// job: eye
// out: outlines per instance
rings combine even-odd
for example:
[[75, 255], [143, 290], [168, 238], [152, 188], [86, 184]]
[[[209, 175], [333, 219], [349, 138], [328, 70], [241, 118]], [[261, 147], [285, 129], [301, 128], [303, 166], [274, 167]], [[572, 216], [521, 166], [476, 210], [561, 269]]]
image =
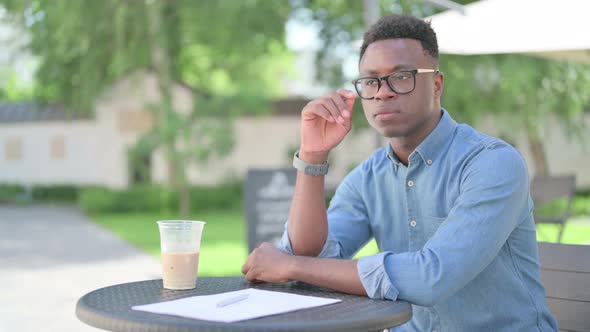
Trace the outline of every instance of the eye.
[[396, 81], [404, 81], [412, 78], [412, 74], [411, 73], [407, 73], [403, 72], [405, 73], [398, 73], [393, 75], [392, 78]]
[[363, 81], [363, 85], [368, 86], [373, 86], [378, 84], [376, 79], [368, 78], [370, 79], [364, 79]]

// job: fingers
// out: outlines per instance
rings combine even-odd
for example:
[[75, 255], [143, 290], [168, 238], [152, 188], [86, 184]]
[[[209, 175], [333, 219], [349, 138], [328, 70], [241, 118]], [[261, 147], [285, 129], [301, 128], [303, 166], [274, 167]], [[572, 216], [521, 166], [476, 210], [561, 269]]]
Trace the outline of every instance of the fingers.
[[312, 114], [321, 117], [327, 121], [332, 123], [337, 122], [344, 125], [351, 116], [352, 107], [356, 94], [351, 91], [341, 89], [336, 92], [324, 96], [314, 100], [307, 104], [303, 111], [304, 115], [310, 115]]
[[243, 266], [242, 268], [242, 272], [245, 276], [248, 281], [251, 282], [260, 282], [258, 281], [260, 280], [256, 279], [256, 274], [255, 270], [256, 270], [253, 265], [254, 263], [255, 257], [254, 257], [257, 251], [257, 248], [252, 251], [252, 252], [249, 256], [246, 262]]
[[250, 255], [248, 257], [246, 261], [243, 265], [241, 269], [241, 271], [243, 274], [247, 274], [249, 270], [251, 270], [252, 263], [253, 257], [254, 252], [255, 254], [256, 249], [254, 249]]
[[327, 121], [332, 123], [336, 122], [340, 117], [340, 112], [334, 102], [329, 96], [325, 96], [314, 100], [307, 104], [303, 112], [305, 116], [307, 112], [321, 117]]
[[250, 265], [247, 261], [245, 264], [244, 263], [241, 269], [241, 273], [245, 275], [246, 274], [247, 274], [250, 269]]
[[357, 95], [358, 94], [350, 90], [344, 89], [338, 89], [336, 92], [343, 98], [347, 100], [353, 99], [352, 100], [356, 99]]
[[[348, 111], [347, 105], [344, 99], [337, 93], [335, 93], [332, 97], [331, 99], [335, 105], [335, 106], [339, 113], [339, 119], [345, 120], [343, 119], [344, 112]], [[344, 121], [338, 121], [342, 123]]]
[[252, 265], [254, 264], [255, 258], [260, 248], [274, 247], [269, 243], [263, 242], [264, 243], [260, 244], [258, 248], [256, 248], [251, 252], [246, 261], [243, 265], [241, 269], [242, 274], [246, 275], [248, 273], [252, 270]]
[[258, 281], [260, 280], [256, 279], [254, 269], [250, 269], [246, 275], [245, 274], [246, 279], [250, 282], [260, 282]]
[[321, 102], [317, 100], [313, 100], [306, 105], [302, 112], [303, 118], [306, 119], [313, 119], [317, 117], [323, 118], [326, 121], [331, 122], [335, 122], [335, 120], [332, 116], [329, 110], [324, 107]]
[[340, 89], [336, 91], [344, 100], [344, 102], [346, 106], [346, 110], [350, 112], [351, 113], [347, 115], [351, 117], [351, 115], [353, 108], [354, 103], [357, 96], [357, 93], [354, 92], [349, 90], [344, 89]]

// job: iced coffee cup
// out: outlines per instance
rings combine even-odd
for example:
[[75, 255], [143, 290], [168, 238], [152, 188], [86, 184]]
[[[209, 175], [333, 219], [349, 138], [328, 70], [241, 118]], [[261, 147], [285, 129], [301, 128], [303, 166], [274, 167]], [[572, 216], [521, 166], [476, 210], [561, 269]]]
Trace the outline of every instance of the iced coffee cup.
[[206, 223], [201, 221], [177, 220], [162, 220], [157, 222], [159, 229], [160, 237], [163, 277], [163, 287], [167, 289], [179, 290], [192, 289], [196, 287], [201, 237], [203, 228]]

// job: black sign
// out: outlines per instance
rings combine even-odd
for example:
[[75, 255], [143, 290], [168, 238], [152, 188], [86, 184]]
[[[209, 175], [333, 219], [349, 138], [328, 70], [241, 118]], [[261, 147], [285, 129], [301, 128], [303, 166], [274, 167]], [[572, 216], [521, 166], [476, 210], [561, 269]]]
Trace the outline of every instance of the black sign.
[[248, 171], [246, 178], [244, 189], [244, 199], [247, 221], [249, 253], [263, 242], [269, 242], [276, 246], [279, 242], [284, 231], [284, 227], [285, 223], [288, 219], [290, 205], [294, 190], [296, 175], [296, 170], [292, 168], [286, 168], [282, 169], [252, 169]]

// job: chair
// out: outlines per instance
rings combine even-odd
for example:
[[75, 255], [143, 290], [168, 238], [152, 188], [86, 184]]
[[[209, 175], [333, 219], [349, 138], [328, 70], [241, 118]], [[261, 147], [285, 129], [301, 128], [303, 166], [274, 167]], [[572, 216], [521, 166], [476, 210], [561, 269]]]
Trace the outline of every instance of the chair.
[[539, 242], [539, 252], [541, 271], [541, 277], [546, 290], [546, 300], [549, 309], [557, 320], [561, 331], [575, 332], [580, 331], [590, 331], [590, 245], [574, 245]]
[[[569, 217], [575, 192], [575, 185], [576, 181], [574, 175], [565, 175], [563, 176], [535, 176], [531, 184], [531, 195], [535, 205], [534, 215], [535, 223], [539, 224], [544, 223], [557, 224], [559, 228], [557, 242], [561, 242], [565, 224]], [[556, 204], [561, 200], [565, 200], [564, 205]]]

